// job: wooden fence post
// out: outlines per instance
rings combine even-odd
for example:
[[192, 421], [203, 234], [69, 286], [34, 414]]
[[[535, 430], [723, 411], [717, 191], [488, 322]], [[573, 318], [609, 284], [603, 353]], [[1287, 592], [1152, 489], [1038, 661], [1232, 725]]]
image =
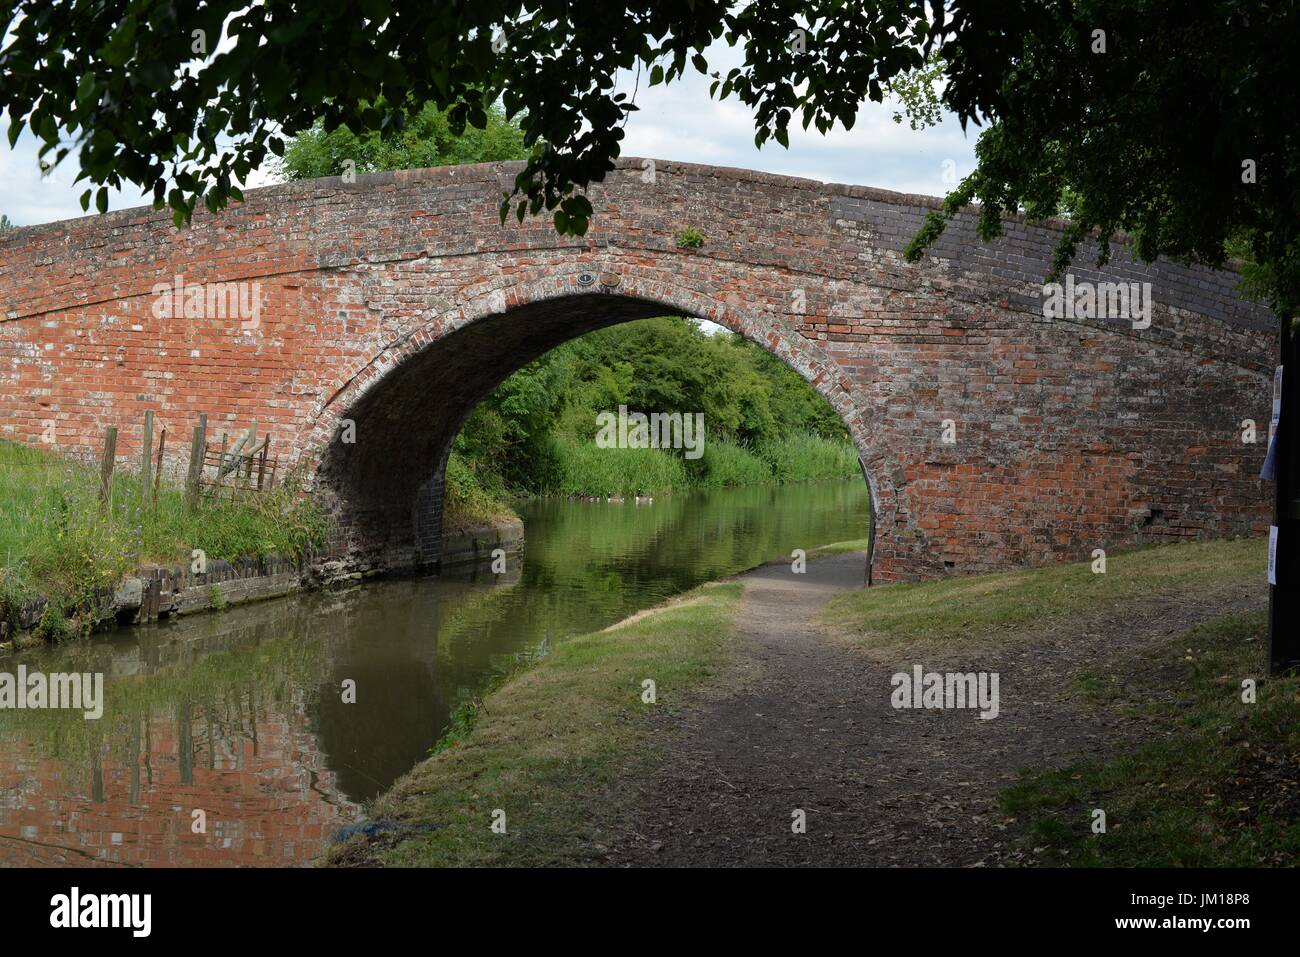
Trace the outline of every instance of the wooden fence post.
[[203, 468], [203, 461], [206, 449], [207, 414], [202, 412], [198, 426], [194, 426], [188, 474], [186, 485], [186, 507], [191, 510], [197, 507], [199, 496], [199, 485]]
[[225, 460], [224, 454], [222, 464], [219, 470], [219, 479], [226, 474], [234, 473], [234, 483], [237, 487], [243, 468], [243, 460], [246, 447], [251, 449], [250, 444], [255, 442], [257, 424], [255, 420], [251, 427], [243, 435], [231, 450], [229, 459]]
[[154, 410], [147, 410], [145, 414], [142, 447], [141, 488], [140, 508], [146, 507], [149, 501], [152, 478], [153, 433], [154, 417]]
[[101, 508], [108, 504], [111, 493], [111, 484], [115, 461], [117, 437], [117, 426], [109, 426], [106, 433], [101, 463], [99, 499]]
[[157, 456], [157, 460], [153, 484], [152, 497], [152, 506], [156, 510], [158, 501], [158, 497], [161, 475], [167, 430], [163, 426], [160, 436]]
[[257, 486], [259, 492], [264, 490], [264, 484], [266, 476], [266, 466], [271, 438], [271, 434], [268, 433], [263, 444], [260, 456], [258, 475]]

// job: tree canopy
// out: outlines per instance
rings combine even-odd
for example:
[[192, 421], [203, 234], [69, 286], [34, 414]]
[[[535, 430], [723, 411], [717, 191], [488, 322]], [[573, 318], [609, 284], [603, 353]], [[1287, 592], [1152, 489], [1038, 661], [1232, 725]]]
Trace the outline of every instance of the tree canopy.
[[795, 436], [813, 436], [849, 445], [847, 432], [834, 410], [805, 380], [765, 349], [730, 331], [707, 334], [692, 320], [674, 317], [642, 320], [596, 331], [561, 345], [507, 378], [473, 413], [457, 438], [456, 449], [476, 471], [501, 475], [508, 485], [537, 491], [533, 484], [546, 479], [553, 438], [560, 435], [588, 445], [593, 439], [595, 414], [625, 405], [631, 411], [693, 414], [703, 412], [711, 440], [758, 450]]
[[524, 159], [527, 155], [521, 129], [496, 106], [489, 107], [485, 129], [466, 127], [460, 134], [454, 133], [448, 115], [431, 105], [408, 111], [400, 132], [387, 137], [374, 130], [359, 137], [345, 126], [326, 132], [322, 122], [287, 142], [278, 170], [286, 179], [295, 180], [337, 175]]
[[[1003, 214], [1022, 211], [1032, 219], [1061, 214], [1070, 221], [1052, 264], [1054, 274], [1065, 270], [1090, 232], [1097, 232], [1105, 259], [1110, 239], [1121, 230], [1131, 237], [1135, 255], [1149, 261], [1159, 256], [1222, 265], [1229, 254], [1248, 259], [1251, 284], [1280, 314], [1291, 315], [1300, 307], [1300, 102], [1287, 54], [1300, 42], [1300, 9], [1295, 2], [1216, 3], [1181, 0], [1081, 0], [1051, 6], [1053, 14], [1021, 34], [1018, 54], [1004, 68], [990, 104], [995, 120], [977, 143], [977, 168], [947, 198], [944, 212], [933, 214], [907, 251], [915, 261], [942, 230], [944, 220], [969, 202], [980, 203], [980, 234], [987, 239], [1000, 234]], [[976, 36], [943, 46], [944, 57], [976, 47]], [[958, 104], [969, 81], [957, 74], [950, 97]]]
[[793, 112], [825, 131], [835, 120], [851, 126], [863, 95], [880, 100], [885, 78], [919, 63], [926, 22], [925, 2], [848, 3], [838, 0], [745, 4], [715, 0], [633, 0], [629, 3], [576, 5], [565, 0], [480, 0], [469, 5], [387, 0], [327, 4], [316, 0], [154, 0], [10, 0], [5, 4], [8, 39], [0, 55], [0, 105], [9, 115], [11, 144], [24, 127], [32, 130], [57, 163], [76, 148], [83, 176], [101, 187], [82, 196], [106, 209], [108, 188], [134, 182], [174, 209], [178, 223], [187, 220], [200, 200], [214, 210], [241, 196], [240, 183], [292, 137], [321, 121], [326, 132], [345, 125], [356, 134], [399, 129], [412, 103], [445, 109], [453, 131], [487, 125], [490, 104], [501, 102], [508, 116], [520, 118], [526, 146], [534, 151], [514, 190], [517, 213], [554, 211], [561, 232], [584, 233], [592, 208], [578, 190], [612, 170], [633, 104], [630, 90], [619, 88], [619, 71], [639, 69], [648, 84], [671, 81], [689, 68], [709, 72], [704, 50], [718, 38], [745, 48], [745, 65], [716, 80], [722, 96], [735, 95], [758, 111], [758, 141], [785, 141]]

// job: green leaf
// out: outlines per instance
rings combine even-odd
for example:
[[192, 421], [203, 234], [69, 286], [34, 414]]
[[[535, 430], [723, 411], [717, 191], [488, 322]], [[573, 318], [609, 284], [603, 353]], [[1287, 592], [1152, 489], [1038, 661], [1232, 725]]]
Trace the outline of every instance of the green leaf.
[[135, 18], [127, 16], [110, 36], [107, 43], [99, 51], [101, 57], [106, 64], [113, 67], [121, 67], [129, 60], [135, 48], [134, 43], [136, 28]]
[[591, 216], [593, 212], [591, 204], [587, 197], [582, 195], [575, 195], [563, 200], [562, 207], [567, 214], [571, 217], [579, 217], [583, 218]]
[[96, 79], [94, 73], [87, 73], [82, 76], [77, 88], [76, 99], [78, 106], [83, 109], [87, 108], [94, 97], [96, 86]]

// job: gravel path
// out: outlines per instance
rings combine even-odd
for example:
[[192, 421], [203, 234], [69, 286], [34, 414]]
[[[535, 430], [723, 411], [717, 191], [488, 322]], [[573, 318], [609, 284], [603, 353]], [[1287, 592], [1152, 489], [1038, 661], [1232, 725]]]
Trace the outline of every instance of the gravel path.
[[[810, 561], [806, 575], [794, 575], [787, 564], [768, 565], [740, 577], [746, 588], [737, 618], [741, 634], [734, 661], [711, 689], [682, 708], [657, 716], [653, 732], [668, 755], [656, 777], [641, 784], [632, 824], [611, 847], [609, 863], [660, 866], [961, 866], [1015, 863], [996, 798], [1020, 768], [1061, 765], [1077, 757], [1108, 754], [1142, 737], [1146, 729], [1078, 702], [1073, 675], [1118, 657], [1140, 661], [1142, 650], [1207, 619], [1263, 606], [1264, 590], [1233, 585], [1189, 595], [1158, 596], [1116, 614], [1078, 621], [1011, 642], [995, 642], [945, 658], [934, 650], [867, 652], [825, 633], [815, 622], [816, 613], [835, 593], [863, 586], [863, 554]], [[896, 710], [890, 705], [891, 675], [919, 664], [936, 671], [1000, 673], [1000, 716], [982, 721], [975, 710]], [[806, 814], [806, 834], [791, 832], [795, 809]]]

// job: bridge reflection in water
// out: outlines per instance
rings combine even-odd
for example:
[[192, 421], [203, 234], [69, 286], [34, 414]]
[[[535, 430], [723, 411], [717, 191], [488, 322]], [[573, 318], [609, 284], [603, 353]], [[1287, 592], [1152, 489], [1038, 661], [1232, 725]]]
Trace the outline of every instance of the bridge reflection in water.
[[[0, 671], [103, 672], [106, 702], [101, 720], [85, 720], [80, 711], [0, 711], [0, 865], [126, 865], [230, 866], [307, 864], [321, 853], [333, 833], [362, 817], [362, 805], [421, 760], [447, 727], [454, 706], [520, 659], [537, 655], [545, 640], [599, 628], [687, 588], [798, 549], [864, 536], [869, 508], [864, 482], [852, 481], [681, 495], [658, 499], [652, 507], [559, 502], [535, 504], [524, 512], [530, 539], [525, 559], [501, 577], [482, 567], [451, 577], [380, 582], [348, 593], [307, 595], [105, 636], [3, 661]], [[342, 690], [347, 679], [356, 682], [356, 703], [344, 703]], [[204, 812], [206, 833], [192, 832], [195, 810]]]

